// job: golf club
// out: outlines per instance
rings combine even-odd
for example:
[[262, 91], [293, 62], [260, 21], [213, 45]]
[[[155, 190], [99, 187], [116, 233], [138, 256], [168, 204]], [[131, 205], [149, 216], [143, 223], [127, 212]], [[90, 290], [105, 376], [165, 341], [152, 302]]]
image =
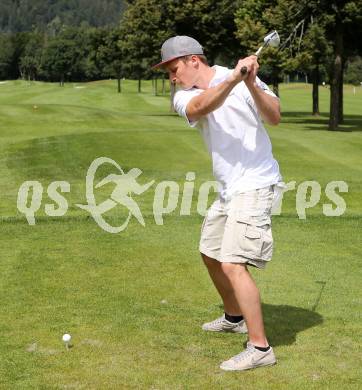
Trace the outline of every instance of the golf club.
[[[264, 42], [255, 53], [256, 56], [259, 56], [263, 48], [269, 46], [274, 47], [278, 47], [280, 43], [280, 38], [276, 30], [273, 31], [264, 37]], [[247, 73], [247, 67], [245, 66], [241, 68], [241, 74], [244, 75]]]
[[322, 296], [322, 294], [327, 283], [326, 281], [316, 281], [317, 284], [321, 285], [321, 287], [317, 298], [312, 308], [312, 311], [315, 312], [318, 306]]

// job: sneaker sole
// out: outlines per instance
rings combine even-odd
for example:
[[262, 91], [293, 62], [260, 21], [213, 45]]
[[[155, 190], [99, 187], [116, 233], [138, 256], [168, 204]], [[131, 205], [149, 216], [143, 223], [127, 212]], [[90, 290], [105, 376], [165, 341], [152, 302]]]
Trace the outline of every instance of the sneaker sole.
[[230, 330], [218, 330], [208, 329], [202, 328], [203, 331], [225, 333], [239, 333], [244, 334], [248, 333], [247, 331], [237, 330], [232, 329]]
[[240, 369], [228, 368], [220, 366], [220, 370], [221, 369], [225, 371], [245, 371], [254, 369], [264, 367], [272, 366], [277, 364], [277, 361], [274, 361], [276, 362], [260, 365], [259, 365], [247, 368]]

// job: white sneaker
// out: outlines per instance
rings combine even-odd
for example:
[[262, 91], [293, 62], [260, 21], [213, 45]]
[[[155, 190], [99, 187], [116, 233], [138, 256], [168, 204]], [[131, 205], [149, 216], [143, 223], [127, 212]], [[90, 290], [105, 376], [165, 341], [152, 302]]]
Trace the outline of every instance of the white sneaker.
[[244, 333], [248, 332], [246, 324], [244, 320], [241, 321], [237, 323], [233, 323], [228, 321], [225, 319], [225, 315], [224, 315], [211, 322], [202, 325], [202, 329], [206, 331], [219, 332], [243, 333]]
[[265, 352], [260, 351], [253, 346], [249, 341], [246, 349], [242, 352], [228, 360], [223, 362], [220, 366], [221, 369], [228, 371], [239, 371], [251, 369], [259, 367], [272, 365], [276, 364], [276, 358], [272, 348]]

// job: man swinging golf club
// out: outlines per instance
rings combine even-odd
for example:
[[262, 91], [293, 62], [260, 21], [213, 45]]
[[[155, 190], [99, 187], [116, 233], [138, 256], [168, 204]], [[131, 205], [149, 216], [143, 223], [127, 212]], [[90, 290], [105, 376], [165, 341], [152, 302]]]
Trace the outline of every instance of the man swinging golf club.
[[271, 211], [274, 195], [281, 178], [277, 161], [273, 158], [271, 143], [262, 121], [276, 126], [280, 120], [279, 100], [256, 75], [259, 67], [256, 55], [241, 59], [233, 70], [219, 66], [209, 67], [201, 45], [195, 39], [185, 36], [176, 36], [165, 41], [161, 48], [162, 62], [154, 66], [166, 68], [171, 82], [181, 87], [175, 94], [173, 102], [176, 111], [187, 120], [190, 126], [199, 128], [212, 158], [214, 176], [219, 184], [219, 197], [209, 209], [203, 223], [199, 249], [210, 276], [224, 304], [224, 314], [219, 318], [202, 326], [204, 331], [247, 333], [249, 339], [246, 350], [222, 363], [220, 368], [224, 370], [243, 370], [275, 364], [276, 360], [272, 347], [268, 343], [264, 330], [259, 291], [247, 267], [264, 268], [272, 256]]

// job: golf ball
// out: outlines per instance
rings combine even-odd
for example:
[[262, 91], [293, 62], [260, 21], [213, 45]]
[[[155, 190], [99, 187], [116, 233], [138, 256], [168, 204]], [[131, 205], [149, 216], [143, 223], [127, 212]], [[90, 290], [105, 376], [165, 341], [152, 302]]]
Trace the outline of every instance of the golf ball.
[[71, 339], [71, 335], [69, 334], [64, 334], [62, 337], [63, 342], [64, 342], [68, 343]]

